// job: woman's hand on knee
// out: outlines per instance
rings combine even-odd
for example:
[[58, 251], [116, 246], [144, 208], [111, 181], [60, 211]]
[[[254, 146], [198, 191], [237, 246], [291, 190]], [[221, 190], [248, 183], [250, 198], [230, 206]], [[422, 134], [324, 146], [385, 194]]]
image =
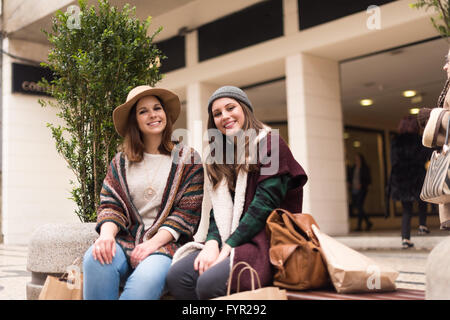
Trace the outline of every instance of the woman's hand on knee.
[[146, 258], [151, 254], [159, 249], [159, 248], [153, 241], [149, 240], [146, 241], [136, 246], [131, 253], [130, 258], [131, 267], [136, 268], [140, 262]]
[[94, 259], [99, 261], [102, 264], [108, 264], [112, 263], [112, 260], [116, 252], [116, 248], [115, 237], [108, 235], [100, 235], [100, 237], [95, 241], [93, 249], [93, 255]]
[[221, 262], [227, 258], [230, 254], [232, 249], [232, 247], [227, 244], [224, 244], [220, 252], [220, 253], [217, 258], [210, 266], [211, 267]]
[[110, 222], [106, 222], [102, 225], [99, 238], [95, 242], [93, 248], [93, 255], [94, 259], [99, 261], [102, 264], [108, 264], [112, 263], [112, 260], [115, 255], [116, 251], [116, 247], [115, 236], [118, 232], [118, 228], [114, 223]]
[[198, 255], [194, 261], [194, 269], [199, 272], [200, 275], [208, 269], [216, 260], [219, 255], [220, 251], [219, 250], [218, 242], [214, 240], [209, 240], [211, 241], [206, 242], [205, 246]]

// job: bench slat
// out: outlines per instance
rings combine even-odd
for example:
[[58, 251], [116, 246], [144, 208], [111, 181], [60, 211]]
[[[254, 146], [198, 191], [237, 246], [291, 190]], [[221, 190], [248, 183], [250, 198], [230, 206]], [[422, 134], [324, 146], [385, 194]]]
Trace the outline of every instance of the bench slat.
[[376, 293], [343, 294], [338, 293], [333, 291], [319, 290], [309, 291], [293, 291], [287, 290], [287, 294], [288, 300], [425, 300], [425, 290], [403, 289], [398, 289], [392, 292]]

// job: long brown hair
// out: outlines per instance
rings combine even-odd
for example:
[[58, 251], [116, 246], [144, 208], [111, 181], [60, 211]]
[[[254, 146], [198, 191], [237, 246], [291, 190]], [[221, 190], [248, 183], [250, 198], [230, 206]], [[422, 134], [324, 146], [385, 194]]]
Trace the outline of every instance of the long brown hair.
[[[141, 131], [139, 129], [136, 117], [136, 109], [139, 99], [131, 109], [128, 116], [127, 127], [123, 143], [118, 150], [124, 152], [130, 162], [138, 162], [142, 161], [145, 147]], [[170, 155], [174, 146], [174, 144], [171, 139], [173, 128], [173, 124], [171, 118], [168, 116], [164, 105], [159, 97], [155, 96], [160, 103], [166, 115], [166, 126], [162, 135], [162, 140], [158, 150], [161, 154]]]
[[[223, 159], [217, 159], [222, 161], [223, 164], [215, 163], [207, 160], [206, 168], [207, 174], [212, 183], [214, 189], [217, 187], [219, 182], [225, 177], [229, 189], [234, 191], [237, 177], [240, 171], [243, 170], [249, 172], [257, 170], [258, 166], [257, 164], [238, 163], [237, 154], [237, 145], [235, 142], [235, 137], [230, 138], [222, 134], [220, 136], [223, 148]], [[242, 102], [235, 100], [242, 108], [245, 118], [242, 129], [245, 133], [246, 130], [253, 129], [259, 134], [260, 130], [264, 128], [264, 124], [256, 118], [252, 111]], [[226, 164], [226, 145], [231, 143], [233, 144], [234, 152], [233, 164]], [[214, 118], [211, 109], [208, 116], [208, 129], [214, 129], [218, 130], [214, 122]], [[249, 137], [246, 137], [245, 144], [245, 152], [248, 152], [250, 143], [255, 141], [250, 141]], [[209, 154], [207, 158], [215, 157], [215, 155]], [[214, 143], [209, 136], [209, 143], [215, 144]]]

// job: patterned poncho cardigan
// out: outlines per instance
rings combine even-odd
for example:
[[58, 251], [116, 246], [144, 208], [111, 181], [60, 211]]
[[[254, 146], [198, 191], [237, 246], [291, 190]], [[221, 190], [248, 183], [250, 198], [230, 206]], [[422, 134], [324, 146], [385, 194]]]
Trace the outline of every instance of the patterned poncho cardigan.
[[171, 257], [180, 246], [187, 242], [192, 241], [193, 235], [196, 231], [200, 220], [203, 195], [203, 168], [199, 154], [189, 147], [177, 143], [172, 152], [172, 164], [163, 195], [161, 205], [154, 223], [145, 229], [143, 221], [138, 211], [131, 200], [127, 181], [126, 172], [129, 162], [124, 153], [118, 152], [111, 162], [105, 178], [100, 196], [100, 205], [97, 211], [97, 221], [96, 230], [99, 234], [102, 224], [108, 221], [115, 223], [120, 229], [115, 239], [125, 252], [128, 260], [135, 246], [149, 239], [156, 234], [159, 228], [163, 226], [169, 227], [180, 233], [178, 241], [168, 243], [153, 254], [163, 254]]

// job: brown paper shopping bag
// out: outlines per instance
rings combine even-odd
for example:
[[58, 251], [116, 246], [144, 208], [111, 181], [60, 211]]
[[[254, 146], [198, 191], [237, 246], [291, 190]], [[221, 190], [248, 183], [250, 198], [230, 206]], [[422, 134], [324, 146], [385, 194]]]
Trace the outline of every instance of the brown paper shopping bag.
[[338, 293], [376, 292], [391, 291], [396, 290], [395, 280], [398, 276], [398, 272], [390, 267], [377, 263], [368, 257], [348, 247], [322, 232], [313, 224], [312, 228], [319, 241], [322, 251], [323, 256], [326, 262], [330, 277], [334, 286]]
[[51, 276], [47, 276], [46, 280], [39, 296], [39, 300], [83, 300], [82, 291], [83, 277], [82, 273], [79, 272], [79, 268], [71, 268], [69, 267], [67, 272], [60, 277]]
[[[286, 290], [275, 287], [261, 287], [260, 280], [258, 275], [255, 269], [251, 267], [248, 263], [244, 262], [240, 262], [233, 266], [228, 281], [227, 295], [225, 296], [216, 298], [211, 300], [287, 300]], [[243, 271], [248, 270], [251, 274], [251, 284], [252, 290], [247, 291], [239, 292], [240, 277]], [[231, 290], [232, 276], [235, 269], [240, 264], [247, 265], [239, 272], [238, 276], [237, 293], [230, 294]], [[254, 277], [258, 282], [259, 289], [255, 289]]]

